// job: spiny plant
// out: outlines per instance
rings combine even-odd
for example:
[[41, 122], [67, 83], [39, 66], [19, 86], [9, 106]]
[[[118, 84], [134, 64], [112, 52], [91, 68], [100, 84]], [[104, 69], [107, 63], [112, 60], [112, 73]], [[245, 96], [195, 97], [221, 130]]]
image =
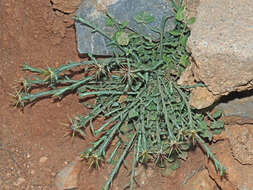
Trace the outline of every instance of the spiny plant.
[[[168, 163], [174, 163], [181, 159], [186, 160], [187, 152], [197, 145], [201, 146], [206, 152], [207, 156], [213, 161], [218, 172], [222, 175], [225, 170], [205, 143], [212, 141], [212, 135], [223, 130], [224, 122], [219, 120], [222, 112], [218, 111], [212, 114], [199, 112], [190, 106], [188, 102], [191, 88], [203, 85], [199, 84], [192, 86], [179, 86], [176, 82], [182, 72], [189, 64], [189, 54], [186, 50], [186, 44], [190, 31], [187, 25], [194, 22], [194, 18], [186, 19], [184, 8], [181, 1], [172, 1], [175, 12], [176, 27], [172, 30], [165, 32], [165, 27], [168, 17], [164, 15], [160, 29], [151, 29], [160, 34], [160, 40], [154, 41], [146, 34], [140, 34], [129, 29], [126, 22], [120, 23], [107, 13], [106, 25], [114, 28], [116, 32], [111, 36], [93, 24], [79, 17], [73, 19], [83, 24], [104, 36], [109, 41], [108, 46], [112, 48], [114, 56], [98, 60], [93, 56], [89, 54], [89, 61], [71, 62], [55, 68], [48, 67], [45, 69], [35, 68], [25, 63], [23, 70], [35, 73], [32, 78], [26, 77], [22, 84], [22, 88], [17, 91], [15, 104], [22, 107], [45, 96], [61, 99], [68, 93], [77, 93], [80, 98], [95, 96], [95, 102], [92, 104], [84, 103], [91, 111], [85, 116], [79, 115], [72, 120], [71, 124], [72, 132], [85, 137], [85, 131], [88, 127], [97, 140], [81, 153], [82, 157], [88, 160], [90, 166], [99, 167], [103, 162], [114, 163], [114, 168], [104, 186], [105, 190], [112, 188], [112, 183], [122, 164], [129, 154], [132, 158], [130, 181], [127, 187], [133, 190], [135, 179], [135, 169], [138, 164], [146, 164], [153, 161], [158, 167], [166, 167]], [[145, 25], [153, 21], [153, 17], [144, 11], [134, 17], [136, 22]], [[77, 68], [82, 70], [83, 78], [73, 79], [67, 72]], [[100, 127], [93, 127], [93, 121], [102, 114], [107, 120]], [[32, 94], [34, 88], [42, 90]]]

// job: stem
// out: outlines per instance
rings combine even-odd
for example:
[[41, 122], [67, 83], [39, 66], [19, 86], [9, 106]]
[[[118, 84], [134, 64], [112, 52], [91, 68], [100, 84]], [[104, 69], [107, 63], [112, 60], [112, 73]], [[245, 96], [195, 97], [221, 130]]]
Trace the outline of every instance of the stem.
[[114, 43], [122, 52], [126, 53], [126, 51], [115, 41], [108, 35], [102, 30], [89, 22], [86, 20], [80, 17], [74, 17], [74, 20], [79, 21], [79, 22], [84, 24], [95, 30], [95, 31], [99, 33], [109, 40], [110, 41]]
[[216, 158], [216, 157], [210, 150], [201, 137], [197, 134], [195, 134], [198, 140], [199, 144], [203, 146], [206, 152], [208, 157], [211, 158], [214, 163], [216, 169], [220, 174], [220, 176], [224, 176], [222, 175], [226, 172], [226, 168], [221, 164], [219, 162]]
[[184, 94], [180, 88], [178, 88], [178, 87], [174, 82], [173, 84], [175, 88], [178, 92], [182, 98], [185, 103], [186, 106], [188, 111], [189, 124], [191, 128], [194, 128], [193, 123], [192, 114], [190, 106]]
[[104, 190], [110, 190], [108, 189], [112, 186], [112, 182], [120, 167], [126, 156], [130, 150], [131, 147], [133, 143], [136, 136], [136, 133], [135, 133], [124, 150], [121, 156], [117, 162], [111, 174], [104, 187]]
[[157, 80], [159, 91], [161, 95], [162, 99], [163, 111], [164, 117], [165, 115], [165, 120], [167, 127], [169, 135], [172, 141], [172, 139], [175, 139], [175, 137], [173, 133], [172, 132], [173, 129], [171, 128], [168, 120], [168, 115], [166, 105], [164, 99], [165, 98], [163, 92], [161, 88], [160, 79], [160, 77], [158, 77]]

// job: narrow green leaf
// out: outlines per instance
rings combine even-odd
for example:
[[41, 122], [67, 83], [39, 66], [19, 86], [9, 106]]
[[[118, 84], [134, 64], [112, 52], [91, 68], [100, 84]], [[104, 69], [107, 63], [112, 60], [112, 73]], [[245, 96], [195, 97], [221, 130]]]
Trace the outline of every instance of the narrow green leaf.
[[217, 119], [221, 117], [222, 115], [222, 110], [219, 110], [215, 111], [212, 115], [213, 119]]
[[191, 18], [187, 20], [187, 24], [190, 25], [194, 23], [196, 19], [195, 17], [191, 17]]
[[105, 24], [107, 27], [112, 27], [113, 25], [113, 21], [108, 17], [106, 17]]
[[128, 21], [123, 21], [121, 24], [121, 29], [127, 28], [125, 27], [128, 25]]
[[187, 67], [189, 64], [188, 60], [188, 56], [187, 55], [183, 55], [180, 59], [180, 63], [185, 67]]
[[139, 13], [135, 16], [134, 15], [134, 19], [137, 23], [141, 24], [140, 23], [148, 24], [153, 22], [154, 21], [154, 17], [152, 16], [148, 13], [144, 11], [142, 11]]
[[210, 127], [212, 129], [219, 129], [224, 128], [225, 123], [223, 123], [225, 122], [221, 120], [217, 120], [219, 121], [211, 122]]
[[184, 8], [185, 7], [180, 7], [177, 11], [176, 16], [176, 20], [181, 21], [183, 21], [185, 19]]
[[121, 45], [125, 46], [129, 44], [129, 38], [127, 33], [122, 31], [120, 31], [116, 33], [116, 41], [117, 41], [119, 45]]
[[130, 110], [128, 115], [129, 119], [131, 119], [135, 118], [139, 116], [139, 114], [136, 110], [132, 109], [133, 110]]
[[[170, 30], [169, 33], [174, 36], [178, 36], [182, 34], [182, 32], [178, 30]], [[170, 43], [172, 43], [171, 41]], [[176, 43], [175, 41], [174, 43]]]

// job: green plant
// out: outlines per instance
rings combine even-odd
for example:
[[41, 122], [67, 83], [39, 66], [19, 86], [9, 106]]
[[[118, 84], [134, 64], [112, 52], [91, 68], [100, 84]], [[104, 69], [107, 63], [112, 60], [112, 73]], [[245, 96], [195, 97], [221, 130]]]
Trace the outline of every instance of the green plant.
[[[75, 17], [76, 21], [86, 25], [102, 35], [110, 41], [108, 45], [115, 51], [113, 57], [98, 60], [90, 54], [88, 61], [74, 62], [54, 68], [49, 67], [45, 69], [35, 68], [27, 64], [24, 65], [23, 69], [43, 77], [34, 76], [30, 79], [26, 77], [16, 95], [16, 101], [15, 105], [24, 106], [45, 96], [61, 99], [68, 93], [77, 93], [81, 98], [93, 95], [96, 99], [93, 105], [85, 104], [91, 111], [85, 116], [80, 115], [71, 122], [72, 132], [85, 136], [85, 130], [89, 127], [94, 136], [98, 137], [96, 141], [91, 143], [91, 146], [81, 153], [82, 157], [88, 160], [91, 166], [99, 167], [102, 162], [114, 163], [115, 167], [105, 184], [104, 189], [110, 189], [113, 180], [126, 156], [133, 150], [129, 188], [133, 190], [136, 165], [152, 162], [163, 168], [169, 163], [177, 163], [171, 168], [178, 168], [178, 159], [186, 159], [188, 151], [197, 145], [201, 145], [205, 150], [207, 154], [213, 161], [217, 170], [222, 175], [225, 169], [218, 161], [205, 142], [211, 141], [213, 132], [217, 133], [223, 128], [224, 123], [218, 120], [222, 112], [216, 112], [212, 115], [198, 112], [189, 106], [188, 99], [191, 86], [178, 86], [176, 82], [182, 72], [189, 64], [188, 58], [189, 54], [186, 50], [186, 43], [190, 32], [187, 25], [192, 23], [195, 19], [187, 19], [184, 13], [184, 7], [179, 3], [172, 1], [176, 14], [176, 28], [170, 32], [164, 30], [168, 17], [164, 16], [161, 25], [161, 29], [152, 29], [160, 34], [160, 41], [154, 41], [148, 36], [127, 30], [127, 22], [120, 23], [109, 15], [105, 23], [118, 31], [112, 36], [108, 35], [91, 23], [79, 17]], [[135, 21], [145, 25], [153, 20], [149, 14], [143, 12], [135, 17]], [[80, 67], [84, 77], [73, 80], [67, 72]], [[99, 128], [93, 126], [93, 122], [100, 114], [109, 119]], [[45, 89], [36, 93], [31, 93], [34, 88]], [[115, 146], [111, 145], [112, 141], [116, 142]], [[107, 153], [110, 146], [111, 152]], [[206, 117], [209, 121], [205, 121]]]

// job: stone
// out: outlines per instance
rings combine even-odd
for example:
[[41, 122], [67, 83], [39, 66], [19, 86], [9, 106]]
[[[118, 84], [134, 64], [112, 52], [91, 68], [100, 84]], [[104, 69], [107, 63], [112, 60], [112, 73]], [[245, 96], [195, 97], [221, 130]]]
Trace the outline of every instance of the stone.
[[183, 186], [183, 190], [218, 190], [218, 188], [215, 182], [215, 181], [210, 178], [207, 170], [205, 169], [196, 174]]
[[253, 120], [253, 94], [251, 90], [250, 95], [251, 96], [243, 97], [245, 96], [244, 94], [246, 93], [236, 93], [232, 96], [238, 97], [227, 101], [221, 102], [216, 106], [217, 108], [223, 110], [223, 114], [230, 117], [232, 116], [241, 117], [248, 120], [250, 119]]
[[234, 158], [244, 165], [253, 165], [253, 125], [242, 125], [244, 126], [236, 125], [232, 125], [227, 127], [226, 126], [225, 135], [229, 140], [233, 154]]
[[42, 156], [44, 157], [41, 157], [39, 161], [41, 164], [46, 162], [48, 159], [46, 156]]
[[196, 84], [194, 77], [194, 75], [192, 71], [192, 66], [193, 68], [194, 64], [192, 64], [186, 68], [182, 73], [178, 81], [177, 82], [178, 85], [185, 86], [190, 86]]
[[193, 57], [195, 61], [196, 66], [193, 71], [197, 79], [203, 82], [211, 93], [215, 95], [225, 95], [233, 91], [239, 91], [248, 90], [253, 88], [253, 18], [253, 0], [244, 0], [243, 2], [240, 0], [200, 0], [197, 12], [196, 22], [191, 27], [191, 34], [188, 40], [187, 45], [191, 51]]
[[61, 12], [71, 14], [69, 13], [74, 13], [79, 6], [81, 4], [82, 0], [51, 0], [51, 1], [53, 5], [53, 9], [55, 9], [61, 11]]
[[230, 125], [237, 124], [241, 125], [248, 124], [253, 124], [253, 119], [245, 118], [237, 116], [227, 116], [223, 117], [223, 119], [226, 125]]
[[[161, 22], [164, 15], [171, 16], [175, 13], [172, 13], [172, 7], [171, 3], [166, 0], [147, 1], [145, 0], [102, 0], [98, 1], [90, 0], [85, 0], [76, 12], [75, 15], [84, 19], [95, 25], [104, 31], [110, 36], [115, 32], [112, 28], [105, 25], [106, 19], [105, 12], [107, 12], [114, 18], [121, 23], [127, 20], [128, 24], [127, 26], [137, 32], [145, 34], [155, 40], [160, 38], [159, 34], [151, 30], [150, 27], [156, 28], [160, 29]], [[81, 54], [85, 54], [90, 53], [96, 55], [112, 55], [113, 51], [112, 47], [107, 47], [108, 40], [102, 35], [97, 32], [94, 33], [92, 29], [78, 21], [75, 23], [77, 40], [78, 52]], [[142, 12], [148, 13], [154, 18], [153, 22], [147, 24], [148, 27], [143, 27], [143, 24], [137, 24], [133, 17]], [[173, 29], [175, 25], [175, 18], [169, 18], [166, 24], [165, 30]]]
[[211, 148], [212, 151], [215, 155], [217, 159], [222, 165], [226, 167], [226, 173], [225, 175], [221, 177], [219, 173], [218, 174], [213, 163], [210, 159], [207, 158], [206, 167], [212, 179], [214, 179], [218, 186], [223, 190], [253, 190], [253, 174], [252, 169], [253, 171], [253, 165], [243, 165], [234, 158], [232, 154], [230, 144], [228, 140], [223, 140], [225, 141], [220, 141], [214, 144]]
[[199, 6], [200, 0], [183, 0], [183, 3], [186, 9], [187, 16], [188, 18], [195, 17], [196, 17], [197, 13], [197, 7]]
[[189, 100], [189, 104], [194, 107], [198, 109], [202, 109], [208, 107], [214, 103], [216, 99], [215, 97], [207, 88], [203, 87], [195, 87], [191, 92]]
[[70, 163], [66, 166], [57, 174], [55, 179], [55, 183], [58, 189], [59, 190], [64, 190], [76, 188], [78, 187], [78, 180], [82, 167], [82, 159], [79, 157], [77, 157], [74, 161]]

